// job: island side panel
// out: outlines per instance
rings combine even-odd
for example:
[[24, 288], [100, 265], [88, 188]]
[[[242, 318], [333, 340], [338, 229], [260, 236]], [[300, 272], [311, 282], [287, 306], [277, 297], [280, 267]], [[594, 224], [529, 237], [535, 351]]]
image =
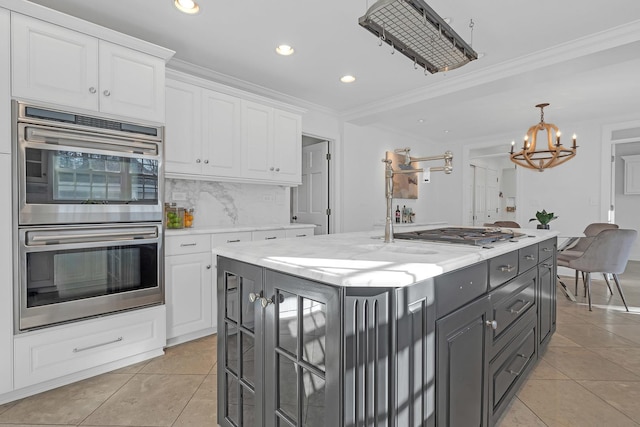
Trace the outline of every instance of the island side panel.
[[395, 372], [395, 394], [393, 402], [396, 417], [394, 426], [401, 427], [433, 427], [435, 423], [435, 405], [436, 401], [435, 376], [435, 322], [436, 316], [433, 278], [410, 286], [395, 290], [394, 315], [395, 326], [393, 333], [395, 346], [392, 351], [395, 355], [395, 360], [393, 364]]

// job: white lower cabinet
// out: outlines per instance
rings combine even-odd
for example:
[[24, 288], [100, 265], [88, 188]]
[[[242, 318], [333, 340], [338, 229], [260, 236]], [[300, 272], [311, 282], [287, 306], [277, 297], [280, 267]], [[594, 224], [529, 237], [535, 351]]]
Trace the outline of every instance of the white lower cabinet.
[[15, 390], [79, 372], [122, 359], [163, 348], [166, 342], [165, 327], [165, 306], [156, 306], [119, 314], [41, 330], [19, 335], [14, 338], [14, 372]]

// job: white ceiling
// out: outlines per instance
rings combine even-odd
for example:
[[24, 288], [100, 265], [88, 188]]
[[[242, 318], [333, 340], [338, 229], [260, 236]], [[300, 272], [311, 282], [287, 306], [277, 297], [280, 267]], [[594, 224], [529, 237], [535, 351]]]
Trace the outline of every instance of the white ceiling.
[[[414, 70], [412, 61], [385, 46], [379, 47], [377, 38], [358, 25], [358, 20], [374, 0], [226, 0], [199, 0], [201, 11], [198, 15], [181, 14], [173, 6], [173, 0], [31, 0], [37, 3], [174, 50], [176, 58], [257, 86], [327, 108], [358, 124], [373, 124], [439, 142], [500, 134], [515, 129], [525, 129], [540, 118], [534, 104], [548, 102], [552, 105], [545, 111], [547, 120], [559, 124], [604, 117], [617, 117], [640, 111], [640, 6], [637, 0], [491, 0], [429, 0], [428, 4], [443, 17], [452, 18], [451, 26], [484, 57], [452, 72], [425, 75], [422, 70]], [[295, 55], [284, 57], [275, 54], [275, 47], [283, 42], [295, 48]], [[356, 75], [357, 81], [347, 86], [338, 80], [344, 74]], [[475, 22], [471, 41], [470, 18]]]

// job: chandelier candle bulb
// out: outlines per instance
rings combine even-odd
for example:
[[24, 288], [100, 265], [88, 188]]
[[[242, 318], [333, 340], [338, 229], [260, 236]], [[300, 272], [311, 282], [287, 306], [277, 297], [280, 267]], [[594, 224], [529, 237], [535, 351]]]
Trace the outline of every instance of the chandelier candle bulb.
[[573, 144], [573, 149], [576, 149], [577, 148], [576, 144], [577, 140], [577, 138], [576, 134], [573, 134], [572, 138]]
[[510, 155], [511, 154], [515, 153], [514, 152], [514, 149], [515, 141], [512, 140], [511, 145]]
[[560, 146], [560, 139], [561, 133], [559, 130], [556, 134], [556, 146]]

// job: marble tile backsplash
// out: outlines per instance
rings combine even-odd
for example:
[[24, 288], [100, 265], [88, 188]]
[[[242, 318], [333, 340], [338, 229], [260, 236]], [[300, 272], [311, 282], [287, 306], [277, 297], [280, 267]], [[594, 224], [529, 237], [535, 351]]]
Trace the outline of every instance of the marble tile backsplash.
[[[290, 201], [289, 193], [291, 189], [281, 186], [189, 180], [165, 179], [165, 202], [174, 202], [179, 206], [195, 209], [194, 227], [201, 227], [237, 225], [239, 226], [280, 224], [289, 223]], [[176, 200], [184, 196], [185, 200]]]

